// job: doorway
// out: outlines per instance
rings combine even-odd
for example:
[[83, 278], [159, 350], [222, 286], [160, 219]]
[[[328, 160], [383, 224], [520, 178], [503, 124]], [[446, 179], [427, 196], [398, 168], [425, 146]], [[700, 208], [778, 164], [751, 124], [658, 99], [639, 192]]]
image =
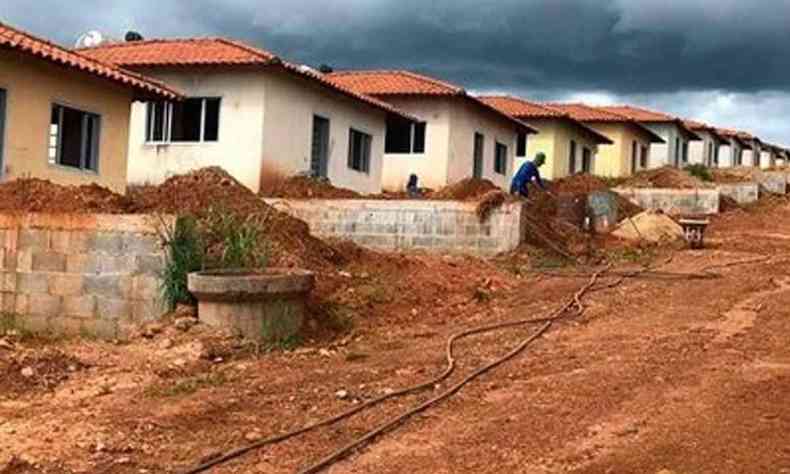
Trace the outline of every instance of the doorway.
[[328, 175], [329, 144], [330, 120], [316, 115], [313, 121], [313, 131], [311, 155], [311, 172], [313, 176], [326, 178]]
[[474, 139], [473, 162], [473, 177], [477, 179], [482, 179], [483, 175], [483, 164], [484, 140], [484, 136], [479, 133], [475, 133]]

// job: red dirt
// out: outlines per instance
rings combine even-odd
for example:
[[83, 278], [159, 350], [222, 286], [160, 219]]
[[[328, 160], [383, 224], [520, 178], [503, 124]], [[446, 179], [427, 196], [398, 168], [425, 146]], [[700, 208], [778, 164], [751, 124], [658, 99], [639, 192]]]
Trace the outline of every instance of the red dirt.
[[472, 178], [468, 178], [453, 184], [449, 185], [428, 195], [429, 199], [440, 200], [458, 200], [462, 201], [479, 199], [491, 191], [500, 190], [497, 186], [489, 180]]
[[272, 192], [261, 193], [267, 197], [295, 199], [353, 199], [362, 198], [363, 196], [352, 190], [336, 187], [327, 181], [310, 177], [296, 176], [284, 180], [280, 183], [273, 185]]
[[672, 167], [664, 167], [657, 169], [640, 172], [622, 182], [622, 187], [637, 188], [663, 188], [684, 189], [707, 188], [716, 187], [713, 184], [704, 182], [682, 170]]
[[106, 213], [115, 214], [128, 212], [131, 203], [127, 198], [95, 184], [79, 186], [66, 186], [55, 184], [49, 181], [35, 178], [15, 180], [0, 184], [0, 212], [8, 213], [23, 212], [72, 213]]
[[712, 169], [711, 172], [714, 182], [724, 184], [734, 184], [748, 182], [752, 182], [754, 170], [751, 170], [742, 168], [740, 169], [725, 168], [723, 169]]
[[[790, 390], [790, 290], [786, 262], [775, 260], [713, 270], [717, 278], [692, 280], [676, 276], [638, 278], [588, 294], [584, 317], [561, 324], [521, 355], [464, 388], [450, 400], [401, 425], [325, 472], [330, 474], [463, 473], [553, 473], [600, 474], [715, 473], [719, 474], [778, 473], [790, 469], [788, 394]], [[308, 340], [295, 352], [261, 352], [225, 337], [223, 351], [208, 350], [206, 337], [223, 338], [200, 325], [185, 334], [170, 326], [152, 339], [141, 338], [122, 345], [82, 341], [51, 342], [57, 350], [90, 366], [47, 393], [32, 391], [0, 402], [0, 473], [100, 473], [181, 472], [198, 461], [246, 444], [251, 439], [278, 434], [354, 407], [361, 401], [432, 377], [442, 370], [447, 335], [470, 327], [546, 315], [585, 283], [589, 268], [566, 269], [566, 278], [528, 271], [510, 273], [485, 260], [431, 256], [393, 256], [370, 266], [355, 263], [342, 269], [348, 273], [324, 304], [337, 318], [347, 317], [354, 323], [336, 339]], [[535, 328], [524, 327], [473, 338], [458, 345], [458, 372], [434, 390], [390, 401], [346, 421], [243, 456], [210, 472], [214, 474], [261, 472], [276, 474], [296, 472], [398, 414], [441, 392], [479, 367], [508, 352]], [[698, 272], [708, 266], [758, 258], [790, 258], [790, 205], [771, 202], [758, 211], [713, 217], [706, 250], [656, 255], [654, 263], [668, 273]], [[17, 351], [41, 350], [22, 340]], [[603, 277], [602, 284], [616, 283], [617, 277]]]

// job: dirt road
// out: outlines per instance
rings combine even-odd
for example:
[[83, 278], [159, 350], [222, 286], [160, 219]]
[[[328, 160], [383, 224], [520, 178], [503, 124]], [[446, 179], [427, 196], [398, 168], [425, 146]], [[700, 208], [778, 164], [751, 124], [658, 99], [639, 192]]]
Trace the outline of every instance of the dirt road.
[[[790, 271], [790, 207], [782, 202], [774, 207], [723, 215], [712, 225], [708, 249], [659, 255], [655, 261], [673, 258], [661, 271], [689, 274], [710, 266], [764, 257], [770, 260], [714, 270], [718, 278], [690, 280], [669, 275], [631, 279], [616, 288], [588, 295], [583, 319], [560, 324], [518, 358], [474, 382], [450, 400], [413, 419], [360, 452], [330, 468], [330, 473], [664, 473], [790, 473]], [[520, 277], [499, 267], [470, 260], [415, 257], [393, 266], [370, 271], [378, 286], [356, 280], [361, 268], [346, 269], [353, 277], [336, 295], [365, 293], [366, 305], [350, 305], [355, 323], [351, 333], [333, 340], [318, 339], [295, 351], [255, 355], [253, 350], [197, 328], [185, 333], [171, 326], [122, 346], [82, 341], [59, 341], [45, 346], [35, 341], [14, 341], [14, 348], [0, 350], [6, 361], [0, 382], [0, 473], [143, 473], [178, 472], [193, 463], [267, 435], [283, 432], [348, 408], [355, 403], [434, 376], [444, 368], [444, 346], [447, 335], [469, 326], [547, 314], [587, 280], [527, 273]], [[350, 420], [247, 455], [211, 471], [215, 473], [293, 473], [403, 411], [429, 398], [481, 365], [507, 352], [531, 331], [531, 327], [472, 338], [459, 345], [459, 368], [450, 380], [432, 391], [391, 401]]]

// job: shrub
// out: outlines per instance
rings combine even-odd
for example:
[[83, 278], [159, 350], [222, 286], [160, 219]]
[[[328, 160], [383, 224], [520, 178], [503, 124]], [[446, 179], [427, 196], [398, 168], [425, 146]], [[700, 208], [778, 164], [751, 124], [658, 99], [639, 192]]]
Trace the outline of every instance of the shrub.
[[202, 270], [204, 258], [204, 247], [198, 231], [197, 221], [192, 217], [184, 216], [177, 219], [172, 235], [168, 235], [165, 243], [167, 259], [162, 278], [162, 295], [166, 304], [172, 311], [179, 304], [195, 304], [194, 298], [187, 289], [187, 277], [189, 273]]
[[701, 164], [694, 164], [692, 165], [688, 165], [685, 169], [686, 172], [695, 177], [705, 182], [713, 182], [713, 177], [709, 169], [705, 165]]

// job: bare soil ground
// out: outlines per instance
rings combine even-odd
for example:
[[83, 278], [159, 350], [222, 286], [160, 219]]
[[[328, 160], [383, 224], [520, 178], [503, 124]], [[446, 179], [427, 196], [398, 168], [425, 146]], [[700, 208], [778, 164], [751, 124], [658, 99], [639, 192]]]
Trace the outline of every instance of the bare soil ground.
[[[790, 204], [780, 199], [716, 217], [709, 231], [708, 248], [700, 251], [663, 250], [652, 258], [665, 272], [698, 272], [706, 267], [744, 261], [753, 263], [713, 269], [717, 278], [690, 280], [670, 275], [628, 279], [620, 286], [587, 295], [584, 317], [561, 323], [517, 358], [473, 382], [448, 401], [416, 417], [327, 471], [333, 473], [574, 473], [725, 474], [790, 472], [790, 344]], [[484, 324], [547, 314], [587, 282], [577, 269], [565, 276], [515, 268], [500, 261], [420, 256], [382, 256], [377, 266], [349, 264], [322, 291], [321, 305], [334, 334], [315, 330], [296, 350], [263, 351], [198, 326], [186, 332], [166, 323], [125, 344], [12, 338], [0, 347], [0, 473], [177, 473], [197, 462], [257, 438], [284, 432], [346, 409], [361, 401], [435, 376], [444, 369], [444, 341], [453, 331]], [[390, 401], [341, 423], [248, 454], [211, 471], [215, 473], [293, 473], [301, 469], [399, 413], [431, 397], [489, 361], [509, 351], [535, 328], [520, 328], [470, 339], [459, 344], [457, 373], [435, 390]], [[623, 269], [636, 266], [630, 253], [621, 262]]]

